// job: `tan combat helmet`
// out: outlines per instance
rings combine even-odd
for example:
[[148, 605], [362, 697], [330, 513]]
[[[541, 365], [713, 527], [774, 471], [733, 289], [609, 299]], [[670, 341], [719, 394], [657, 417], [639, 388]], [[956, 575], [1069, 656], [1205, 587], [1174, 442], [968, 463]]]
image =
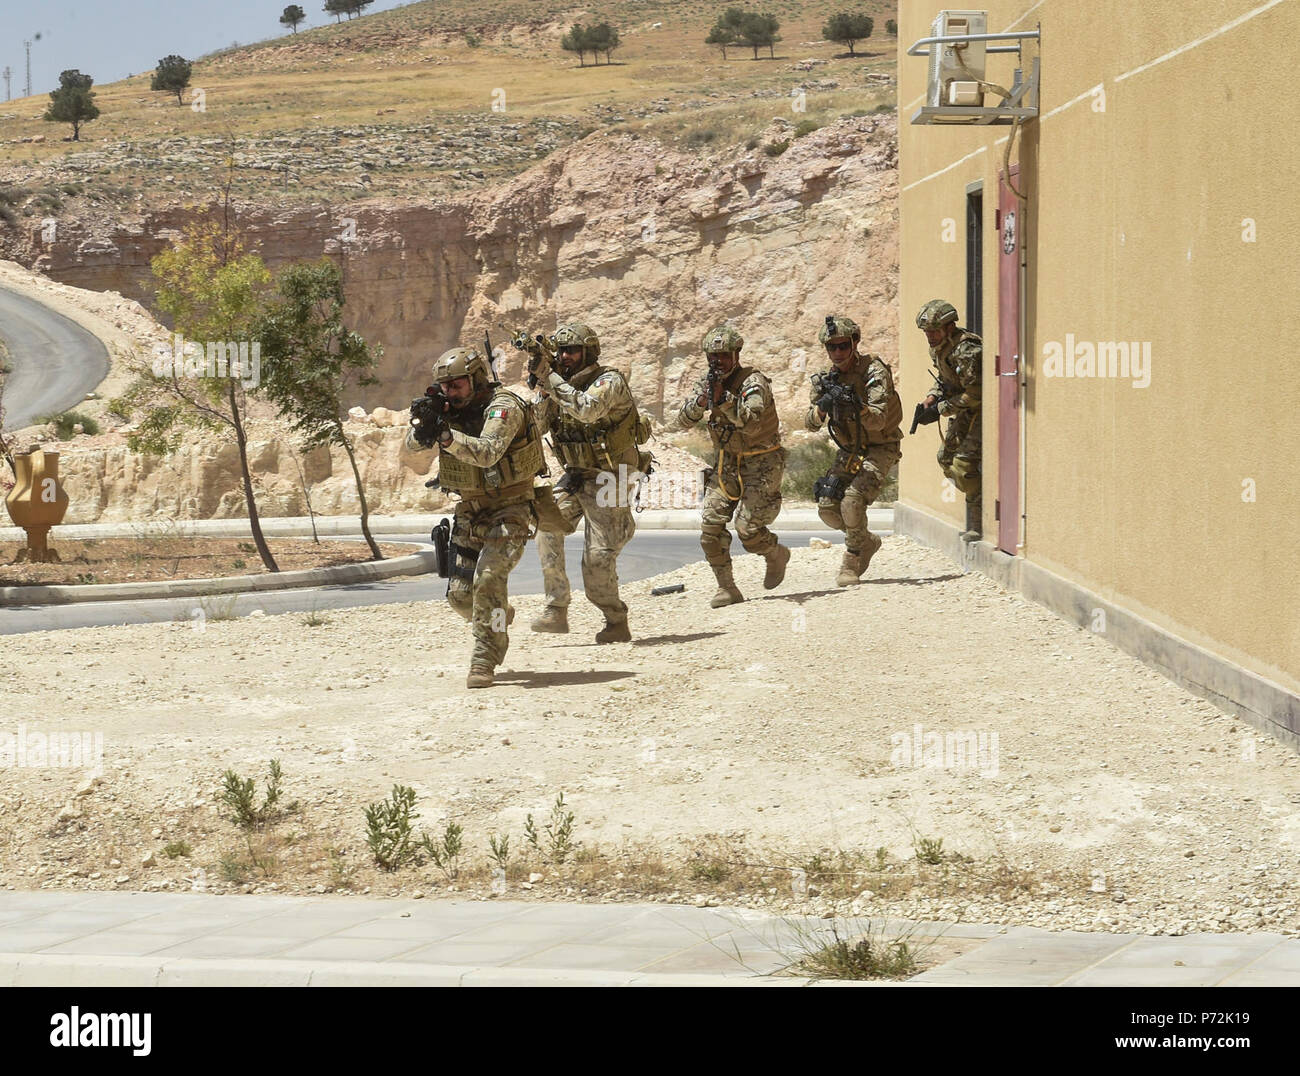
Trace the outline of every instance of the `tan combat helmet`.
[[946, 325], [958, 322], [958, 312], [952, 304], [944, 300], [934, 299], [925, 304], [917, 316], [916, 323], [921, 330], [931, 330], [938, 329]]
[[476, 392], [487, 387], [491, 382], [490, 372], [487, 364], [480, 353], [473, 347], [457, 347], [444, 352], [433, 365], [432, 375], [435, 383], [442, 384], [466, 376], [470, 377], [472, 386]]
[[600, 354], [600, 343], [598, 337], [584, 322], [567, 322], [558, 327], [552, 338], [556, 351], [563, 347], [583, 346], [583, 365], [596, 361]]
[[846, 338], [851, 338], [855, 344], [861, 340], [861, 331], [856, 322], [845, 316], [827, 316], [819, 334], [819, 341], [823, 346], [833, 339]]
[[730, 325], [723, 324], [710, 329], [704, 336], [702, 342], [702, 347], [705, 354], [726, 352], [731, 353], [738, 353], [744, 347], [744, 340], [740, 332]]

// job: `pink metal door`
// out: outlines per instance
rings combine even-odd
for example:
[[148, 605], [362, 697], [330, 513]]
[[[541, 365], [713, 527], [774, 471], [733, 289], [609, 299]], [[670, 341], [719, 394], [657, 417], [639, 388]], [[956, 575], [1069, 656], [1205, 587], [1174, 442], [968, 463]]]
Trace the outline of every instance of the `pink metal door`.
[[[1004, 174], [999, 171], [998, 258], [999, 292], [998, 328], [998, 348], [996, 360], [997, 390], [998, 490], [995, 508], [998, 549], [1016, 556], [1019, 533], [1020, 425], [1020, 275], [1021, 246], [1024, 229], [1023, 204], [1006, 185]], [[1009, 168], [1013, 181], [1020, 171], [1017, 164]]]

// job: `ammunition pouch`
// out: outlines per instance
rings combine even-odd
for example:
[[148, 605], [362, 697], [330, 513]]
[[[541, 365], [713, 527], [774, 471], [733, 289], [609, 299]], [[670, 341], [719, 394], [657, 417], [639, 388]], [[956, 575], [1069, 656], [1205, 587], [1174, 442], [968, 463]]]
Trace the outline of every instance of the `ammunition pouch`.
[[638, 442], [640, 419], [634, 408], [616, 422], [585, 425], [570, 421], [562, 421], [555, 426], [553, 446], [557, 457], [564, 467], [580, 470], [597, 470], [617, 472], [620, 464], [631, 465]]
[[635, 444], [639, 446], [648, 443], [652, 434], [652, 425], [649, 416], [645, 414], [638, 414], [635, 430]]
[[638, 450], [638, 459], [637, 470], [643, 475], [647, 477], [653, 473], [654, 466], [654, 458], [651, 453], [643, 450]]
[[431, 530], [431, 540], [435, 548], [435, 558], [437, 575], [441, 578], [450, 578], [450, 550], [449, 543], [451, 524], [450, 519], [444, 519]]

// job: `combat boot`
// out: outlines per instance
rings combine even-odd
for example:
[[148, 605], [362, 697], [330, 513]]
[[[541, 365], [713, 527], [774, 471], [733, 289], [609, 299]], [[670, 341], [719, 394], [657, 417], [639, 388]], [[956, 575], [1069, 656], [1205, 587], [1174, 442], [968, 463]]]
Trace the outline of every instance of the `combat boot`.
[[483, 688], [492, 686], [494, 679], [494, 668], [488, 665], [472, 664], [467, 681], [467, 688]]
[[627, 620], [625, 619], [617, 623], [607, 622], [604, 628], [598, 632], [595, 638], [596, 643], [601, 644], [617, 642], [631, 642], [631, 635]]
[[783, 581], [791, 552], [788, 548], [778, 543], [766, 555], [766, 569], [763, 581], [763, 589], [774, 589]]
[[569, 629], [567, 618], [567, 611], [566, 607], [547, 606], [542, 615], [531, 622], [531, 630], [535, 632], [554, 633], [567, 633]]
[[718, 608], [741, 602], [745, 600], [735, 584], [733, 576], [732, 566], [730, 562], [724, 564], [711, 566], [719, 584], [719, 588], [711, 600], [711, 607]]
[[865, 573], [873, 557], [880, 549], [883, 545], [883, 539], [876, 535], [868, 532], [868, 543], [866, 549], [859, 554], [859, 559], [862, 564], [862, 571]]
[[843, 587], [858, 583], [861, 575], [866, 566], [863, 560], [859, 555], [845, 550], [835, 585]]
[[972, 502], [968, 501], [966, 505], [966, 531], [961, 534], [961, 541], [969, 543], [980, 540], [982, 533], [982, 502]]

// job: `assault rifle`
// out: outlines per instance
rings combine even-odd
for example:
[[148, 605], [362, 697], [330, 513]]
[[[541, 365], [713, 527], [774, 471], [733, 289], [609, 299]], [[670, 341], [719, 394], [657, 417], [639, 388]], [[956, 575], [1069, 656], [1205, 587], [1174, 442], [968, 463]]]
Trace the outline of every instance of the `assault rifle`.
[[415, 441], [425, 448], [431, 448], [437, 443], [446, 427], [448, 414], [451, 409], [450, 401], [437, 384], [426, 387], [425, 395], [412, 401], [410, 408], [410, 423], [414, 430]]
[[539, 333], [530, 338], [527, 330], [520, 329], [515, 331], [511, 339], [512, 345], [518, 350], [527, 352], [530, 358], [527, 368], [528, 373], [527, 384], [529, 388], [535, 388], [539, 382], [535, 371], [544, 358], [548, 364], [554, 364], [555, 348], [553, 339]]

